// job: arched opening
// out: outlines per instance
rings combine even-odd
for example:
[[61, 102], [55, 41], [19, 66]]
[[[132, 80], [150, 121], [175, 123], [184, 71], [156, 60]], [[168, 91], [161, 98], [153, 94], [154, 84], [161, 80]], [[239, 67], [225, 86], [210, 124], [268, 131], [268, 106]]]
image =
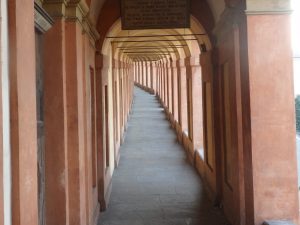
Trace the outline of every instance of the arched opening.
[[[132, 95], [128, 99], [125, 95], [131, 93], [134, 84], [147, 91], [157, 96], [166, 113], [167, 117], [177, 134], [179, 142], [185, 147], [190, 162], [194, 164], [201, 176], [205, 178], [212, 191], [210, 195], [211, 199], [218, 200], [220, 204], [223, 200], [216, 197], [221, 195], [217, 187], [218, 179], [222, 179], [221, 172], [217, 171], [214, 141], [214, 130], [213, 121], [214, 117], [212, 55], [212, 47], [210, 35], [199, 22], [196, 16], [191, 16], [191, 29], [160, 29], [122, 31], [121, 20], [116, 20], [106, 32], [102, 44], [100, 39], [101, 52], [103, 59], [103, 68], [102, 79], [112, 86], [109, 92], [113, 100], [110, 110], [110, 117], [115, 125], [111, 124], [111, 132], [115, 133], [114, 147], [108, 152], [115, 157], [115, 168], [118, 164], [120, 156], [119, 149], [121, 145], [126, 123], [125, 119], [128, 115], [130, 109], [123, 106], [122, 101], [132, 101]], [[108, 184], [112, 183], [109, 175], [109, 179], [104, 181]], [[113, 166], [109, 173], [113, 174]], [[115, 135], [120, 133], [120, 139]], [[99, 33], [105, 32], [99, 29]]]
[[[120, 224], [134, 224], [136, 220], [122, 221], [129, 215], [137, 216], [140, 224], [149, 223], [149, 214], [154, 215], [156, 224], [164, 224], [166, 216], [175, 224], [174, 217], [180, 220], [179, 224], [189, 223], [204, 224], [222, 224], [226, 219], [211, 214], [212, 202], [222, 210], [231, 224], [259, 225], [277, 223], [299, 223], [298, 197], [295, 149], [295, 128], [289, 29], [289, 1], [255, 0], [190, 0], [190, 27], [185, 29], [121, 30], [120, 0], [82, 0], [78, 1], [28, 0], [1, 1], [1, 49], [1, 71], [0, 128], [1, 156], [0, 185], [0, 223], [9, 224], [35, 225], [78, 224], [87, 225], [105, 222], [103, 218], [112, 210], [117, 208], [118, 213], [113, 215], [113, 219], [121, 220]], [[207, 193], [204, 190], [202, 183], [206, 183]], [[204, 211], [205, 217], [197, 221]], [[133, 203], [134, 209], [127, 202]]]

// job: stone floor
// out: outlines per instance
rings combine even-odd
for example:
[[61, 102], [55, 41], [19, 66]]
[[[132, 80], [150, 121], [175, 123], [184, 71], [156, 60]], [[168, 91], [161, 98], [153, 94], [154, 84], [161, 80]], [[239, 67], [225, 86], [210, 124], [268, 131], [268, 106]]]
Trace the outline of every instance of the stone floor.
[[191, 165], [187, 162], [184, 150], [176, 141], [176, 136], [166, 119], [163, 111], [155, 97], [135, 87], [135, 94], [133, 109], [128, 126], [125, 142], [121, 148], [121, 157], [119, 166], [115, 171], [113, 178], [113, 184], [112, 193], [108, 210], [100, 215], [98, 225], [224, 225], [228, 224], [223, 215], [219, 210], [212, 207], [212, 203], [208, 200], [201, 180]]

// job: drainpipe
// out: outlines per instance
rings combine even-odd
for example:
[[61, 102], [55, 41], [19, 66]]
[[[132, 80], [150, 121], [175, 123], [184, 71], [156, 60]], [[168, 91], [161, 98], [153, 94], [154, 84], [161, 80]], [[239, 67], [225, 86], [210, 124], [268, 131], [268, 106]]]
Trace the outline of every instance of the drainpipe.
[[12, 184], [11, 171], [11, 158], [10, 135], [10, 123], [9, 94], [9, 55], [8, 44], [9, 46], [8, 37], [8, 11], [7, 0], [1, 0], [1, 18], [2, 16], [1, 25], [1, 60], [2, 88], [2, 105], [3, 117], [1, 118], [3, 123], [3, 193], [4, 215], [4, 225], [11, 225], [12, 223], [11, 193]]

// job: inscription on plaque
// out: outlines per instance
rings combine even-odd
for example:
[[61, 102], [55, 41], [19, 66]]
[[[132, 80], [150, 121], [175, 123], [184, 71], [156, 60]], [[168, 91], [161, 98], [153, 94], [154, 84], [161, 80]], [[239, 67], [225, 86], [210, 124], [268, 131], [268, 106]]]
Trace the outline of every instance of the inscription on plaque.
[[145, 29], [157, 29], [180, 28], [190, 28], [190, 7], [189, 0], [122, 0], [122, 27], [124, 30]]

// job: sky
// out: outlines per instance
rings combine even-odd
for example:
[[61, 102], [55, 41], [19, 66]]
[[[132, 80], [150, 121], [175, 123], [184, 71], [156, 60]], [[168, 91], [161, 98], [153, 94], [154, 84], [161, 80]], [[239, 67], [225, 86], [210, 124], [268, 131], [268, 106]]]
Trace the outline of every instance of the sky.
[[293, 11], [292, 16], [292, 42], [294, 54], [295, 55], [300, 57], [300, 1], [298, 0], [292, 0], [292, 7]]
[[295, 95], [300, 95], [300, 1], [298, 0], [292, 0], [292, 7], [293, 11], [292, 16], [292, 44], [294, 56], [298, 58], [294, 58], [294, 83], [295, 89], [294, 87]]

